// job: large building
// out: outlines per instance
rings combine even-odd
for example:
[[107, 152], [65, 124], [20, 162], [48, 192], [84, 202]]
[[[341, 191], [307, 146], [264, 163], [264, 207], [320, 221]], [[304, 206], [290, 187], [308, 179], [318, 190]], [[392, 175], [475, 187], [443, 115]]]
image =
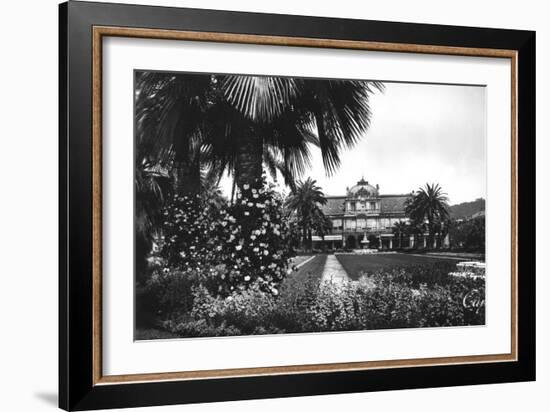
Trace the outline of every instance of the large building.
[[332, 230], [330, 234], [323, 237], [313, 236], [314, 248], [324, 244], [331, 248], [338, 248], [342, 247], [351, 249], [371, 247], [386, 249], [392, 249], [398, 247], [412, 246], [413, 238], [400, 239], [401, 246], [395, 238], [392, 230], [396, 222], [403, 221], [408, 222], [405, 212], [405, 201], [411, 195], [403, 194], [380, 194], [378, 183], [375, 187], [362, 178], [357, 184], [350, 188], [346, 188], [346, 194], [342, 196], [327, 196], [327, 202], [322, 208], [325, 215], [332, 220]]

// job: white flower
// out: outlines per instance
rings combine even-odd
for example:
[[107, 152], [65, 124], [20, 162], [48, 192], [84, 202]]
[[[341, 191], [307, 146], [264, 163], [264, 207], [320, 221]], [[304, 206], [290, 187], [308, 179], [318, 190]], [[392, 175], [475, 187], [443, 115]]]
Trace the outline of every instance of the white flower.
[[247, 206], [248, 205], [250, 207], [252, 207], [254, 204], [252, 202], [248, 202]]
[[259, 196], [258, 194], [253, 194], [253, 198], [257, 199]]
[[264, 252], [263, 252], [265, 256], [269, 255], [269, 254], [268, 250], [264, 250]]
[[255, 252], [259, 252], [259, 248], [257, 247], [256, 247], [252, 250]]
[[253, 240], [257, 239], [256, 238], [256, 235], [252, 235], [249, 237]]
[[244, 214], [245, 216], [249, 216], [251, 214], [247, 211], [245, 211]]
[[242, 249], [242, 245], [238, 244], [240, 245], [236, 245], [235, 248], [237, 251], [241, 250]]
[[248, 184], [244, 184], [243, 187], [243, 189], [248, 190], [250, 186]]
[[249, 277], [248, 275], [244, 277], [244, 280], [248, 282], [249, 280], [250, 282], [250, 275]]

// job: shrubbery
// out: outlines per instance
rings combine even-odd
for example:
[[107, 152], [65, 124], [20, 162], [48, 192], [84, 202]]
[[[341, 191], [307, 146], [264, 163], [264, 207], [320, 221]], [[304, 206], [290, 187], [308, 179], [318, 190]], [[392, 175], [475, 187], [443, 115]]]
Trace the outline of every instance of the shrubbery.
[[[289, 225], [283, 217], [283, 200], [265, 181], [258, 187], [243, 186], [234, 204], [214, 207], [199, 196], [175, 196], [168, 204], [164, 211], [163, 235], [159, 242], [157, 255], [160, 263], [157, 272], [188, 274], [191, 278], [196, 273], [202, 273], [201, 280], [211, 293], [224, 296], [238, 290], [242, 291], [254, 286], [265, 292], [274, 295], [278, 294], [277, 286], [292, 270], [289, 266], [289, 261], [295, 254], [290, 246], [293, 240]], [[156, 273], [151, 279], [163, 277], [164, 273]]]
[[[194, 286], [192, 308], [185, 304], [178, 316], [173, 316], [161, 325], [164, 329], [181, 336], [212, 336], [336, 331], [451, 326], [485, 324], [484, 310], [475, 312], [463, 306], [464, 295], [475, 288], [484, 294], [484, 281], [465, 278], [453, 278], [445, 274], [445, 265], [434, 265], [417, 269], [411, 272], [404, 268], [397, 268], [364, 276], [359, 281], [341, 284], [323, 283], [311, 276], [299, 281], [290, 276], [281, 286], [280, 296], [274, 296], [261, 290], [257, 285], [242, 291], [236, 291], [225, 297], [214, 295], [198, 283]], [[419, 281], [428, 278], [426, 272], [431, 272], [433, 282], [425, 283]]]
[[[279, 293], [278, 286], [292, 270], [289, 263], [291, 258], [295, 256], [292, 245], [296, 241], [283, 214], [283, 198], [263, 181], [255, 187], [244, 185], [233, 204], [214, 204], [200, 196], [174, 196], [167, 203], [163, 211], [163, 234], [151, 259], [152, 270], [147, 280], [137, 290], [137, 316], [139, 323], [152, 324], [149, 319], [142, 323], [143, 317], [170, 320], [184, 313], [191, 313], [195, 298], [194, 293], [200, 288], [214, 298], [222, 298], [250, 290], [275, 296]], [[198, 322], [196, 328], [203, 328], [203, 322]]]

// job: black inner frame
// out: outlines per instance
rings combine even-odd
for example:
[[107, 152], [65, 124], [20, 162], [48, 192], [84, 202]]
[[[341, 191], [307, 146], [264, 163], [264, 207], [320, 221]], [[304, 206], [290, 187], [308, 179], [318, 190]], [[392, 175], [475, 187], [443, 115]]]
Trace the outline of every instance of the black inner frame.
[[[70, 1], [59, 6], [59, 384], [59, 407], [68, 410], [82, 410], [314, 395], [524, 381], [535, 380], [535, 32], [510, 30], [281, 15]], [[314, 373], [163, 382], [93, 385], [92, 340], [92, 29], [94, 25], [333, 39], [516, 50], [518, 70], [517, 84], [518, 94], [518, 220], [518, 361], [438, 366], [412, 367], [344, 372]]]

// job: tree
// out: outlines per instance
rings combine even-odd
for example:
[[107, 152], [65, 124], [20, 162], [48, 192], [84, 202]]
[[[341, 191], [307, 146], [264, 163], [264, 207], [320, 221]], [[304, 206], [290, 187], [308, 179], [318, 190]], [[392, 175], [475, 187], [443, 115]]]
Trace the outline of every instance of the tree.
[[313, 213], [312, 222], [312, 228], [322, 239], [324, 242], [324, 237], [332, 231], [332, 220], [324, 214], [320, 208], [316, 208]]
[[136, 77], [136, 111], [138, 144], [147, 146], [154, 155], [170, 158], [175, 190], [182, 192], [198, 192], [201, 166], [215, 167], [222, 174], [224, 170], [233, 175], [237, 187], [241, 189], [243, 184], [260, 185], [264, 162], [271, 170], [277, 169], [292, 190], [295, 179], [301, 175], [309, 164], [311, 144], [320, 147], [327, 175], [333, 173], [340, 164], [340, 151], [345, 147], [351, 147], [369, 128], [371, 116], [369, 97], [374, 91], [383, 89], [382, 83], [350, 80], [321, 80], [263, 76], [178, 74], [149, 72], [137, 72]]
[[402, 247], [402, 242], [403, 236], [407, 234], [409, 229], [409, 226], [407, 222], [403, 221], [399, 221], [394, 223], [394, 225], [392, 229], [393, 234], [397, 236], [398, 242], [398, 248], [401, 249]]
[[224, 76], [220, 82], [226, 100], [251, 121], [254, 127], [247, 129], [237, 137], [238, 149], [236, 154], [235, 177], [238, 188], [245, 183], [252, 184], [260, 180], [264, 158], [264, 145], [268, 145], [279, 154], [284, 164], [289, 165], [283, 173], [287, 183], [298, 176], [309, 159], [309, 143], [313, 142], [312, 131], [316, 131], [315, 138], [320, 148], [326, 172], [330, 175], [337, 169], [340, 163], [340, 150], [345, 147], [352, 147], [368, 129], [372, 113], [369, 104], [369, 97], [374, 91], [383, 89], [382, 83], [350, 80], [322, 80], [260, 76]]
[[464, 221], [451, 221], [449, 227], [449, 234], [452, 248], [480, 251], [485, 251], [485, 216], [481, 216]]
[[[256, 115], [248, 116], [239, 110], [250, 98], [254, 107], [258, 105], [257, 98], [252, 95], [238, 95], [247, 91], [241, 87], [233, 88], [233, 84], [239, 79], [257, 84], [253, 89], [262, 96], [271, 93], [275, 99], [278, 95], [272, 91], [280, 89], [272, 84], [285, 82], [279, 78], [259, 78], [251, 76], [179, 74], [165, 73], [137, 72], [136, 77], [136, 113], [137, 143], [155, 158], [160, 158], [169, 163], [175, 191], [181, 194], [197, 193], [201, 189], [199, 183], [201, 171], [215, 169], [220, 175], [226, 172], [234, 176], [235, 186], [242, 188], [244, 183], [260, 185], [264, 161], [272, 171], [279, 171], [288, 185], [292, 188], [296, 177], [302, 174], [309, 164], [310, 144], [318, 145], [318, 139], [308, 124], [290, 109], [283, 117], [274, 117], [261, 110], [258, 116], [268, 121], [259, 121]], [[273, 79], [266, 83], [263, 79]], [[272, 105], [276, 106], [275, 101], [270, 101]]]
[[423, 188], [419, 188], [406, 202], [405, 208], [405, 212], [414, 224], [418, 226], [425, 222], [427, 223], [427, 228], [429, 236], [429, 246], [433, 245], [434, 238], [438, 230], [441, 231], [441, 228], [449, 222], [448, 199], [446, 194], [438, 184], [427, 184]]
[[312, 246], [312, 231], [314, 228], [314, 223], [316, 216], [323, 215], [320, 206], [326, 204], [327, 200], [324, 195], [321, 188], [317, 185], [315, 180], [308, 178], [305, 182], [298, 182], [295, 190], [290, 194], [286, 202], [287, 208], [296, 214], [298, 224], [301, 228], [303, 245], [305, 249], [311, 250]]
[[167, 165], [172, 177], [173, 189], [177, 194], [198, 193], [200, 189], [201, 163], [201, 151], [206, 130], [205, 113], [209, 107], [212, 99], [212, 77], [203, 75], [193, 74], [146, 72], [136, 72], [136, 137], [138, 149], [145, 152], [151, 159]]
[[168, 193], [169, 181], [168, 175], [160, 164], [149, 161], [138, 152], [134, 177], [136, 205], [135, 212], [135, 246], [136, 256], [135, 260], [136, 268], [136, 279], [141, 284], [145, 279], [148, 255], [151, 250], [153, 242], [158, 233], [162, 220], [161, 211]]

